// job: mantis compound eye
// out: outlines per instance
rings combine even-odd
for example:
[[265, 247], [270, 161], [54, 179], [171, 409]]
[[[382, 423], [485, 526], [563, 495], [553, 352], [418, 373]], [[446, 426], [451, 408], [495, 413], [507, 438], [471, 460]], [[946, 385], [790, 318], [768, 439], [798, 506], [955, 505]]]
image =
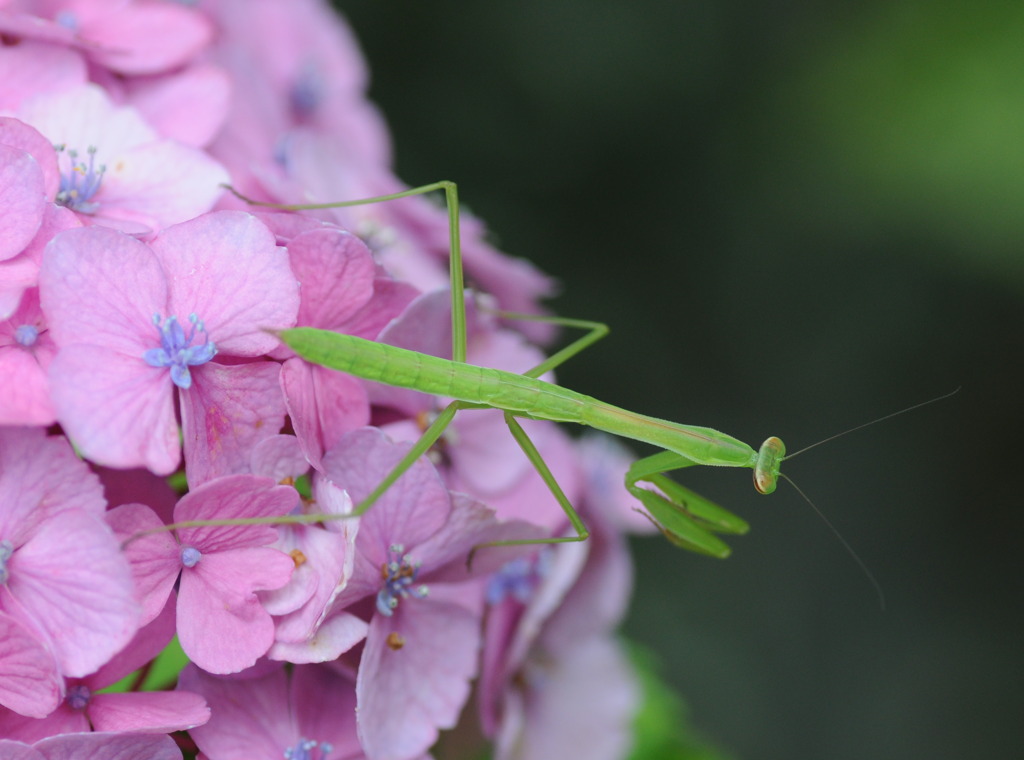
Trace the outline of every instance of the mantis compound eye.
[[785, 458], [785, 446], [779, 438], [772, 436], [765, 440], [758, 451], [753, 474], [754, 484], [757, 491], [762, 494], [771, 494], [776, 488], [782, 460]]

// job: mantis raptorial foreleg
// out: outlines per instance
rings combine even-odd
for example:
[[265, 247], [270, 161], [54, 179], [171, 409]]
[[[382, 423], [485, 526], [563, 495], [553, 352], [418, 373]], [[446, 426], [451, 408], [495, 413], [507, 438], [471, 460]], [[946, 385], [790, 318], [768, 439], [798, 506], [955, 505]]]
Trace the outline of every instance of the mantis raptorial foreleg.
[[[635, 461], [628, 470], [625, 480], [626, 489], [643, 504], [648, 518], [670, 542], [685, 549], [720, 558], [728, 557], [732, 550], [712, 533], [744, 534], [750, 528], [745, 521], [670, 479], [663, 473], [697, 464], [678, 454], [666, 451]], [[653, 490], [639, 486], [643, 481], [652, 485], [658, 490]]]

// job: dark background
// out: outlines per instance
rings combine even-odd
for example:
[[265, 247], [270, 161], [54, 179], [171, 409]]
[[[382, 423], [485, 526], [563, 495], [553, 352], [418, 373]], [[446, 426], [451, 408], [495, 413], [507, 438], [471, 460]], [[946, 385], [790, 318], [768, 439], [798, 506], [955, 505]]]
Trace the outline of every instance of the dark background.
[[708, 469], [686, 473], [685, 482], [749, 519], [753, 527], [727, 562], [698, 558], [652, 538], [637, 544], [638, 589], [626, 632], [659, 652], [666, 676], [688, 700], [694, 721], [720, 745], [741, 758], [1005, 758], [1022, 751], [1022, 597], [1020, 496], [1024, 255], [1024, 6], [986, 2], [676, 2], [648, 0], [534, 0], [507, 2], [349, 0], [342, 5], [369, 57], [374, 79], [371, 93], [394, 129], [398, 172], [410, 184], [456, 179], [464, 202], [487, 221], [504, 250], [531, 259], [563, 282], [557, 312], [609, 322], [613, 335], [558, 371], [563, 384], [629, 408], [682, 422], [717, 427], [755, 445], [773, 433], [795, 450], [830, 434], [962, 386], [958, 396], [821, 447], [784, 468], [833, 520], [885, 587], [889, 607], [881, 613], [866, 579], [823, 524], [786, 484], [771, 498], [755, 495], [746, 472]]

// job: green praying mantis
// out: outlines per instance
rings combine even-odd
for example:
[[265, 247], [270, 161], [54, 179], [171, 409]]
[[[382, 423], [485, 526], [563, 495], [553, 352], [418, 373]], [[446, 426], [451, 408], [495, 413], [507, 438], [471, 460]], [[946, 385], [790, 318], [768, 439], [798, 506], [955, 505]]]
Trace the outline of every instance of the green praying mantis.
[[[717, 534], [738, 535], [749, 531], [747, 522], [669, 478], [666, 473], [696, 465], [752, 468], [755, 490], [766, 495], [776, 490], [782, 462], [788, 458], [782, 440], [771, 436], [756, 450], [742, 441], [710, 428], [680, 424], [627, 411], [539, 378], [608, 334], [608, 326], [594, 321], [496, 312], [510, 319], [544, 321], [588, 331], [584, 335], [522, 374], [466, 364], [467, 334], [457, 188], [455, 182], [441, 181], [393, 194], [333, 203], [285, 205], [254, 201], [227, 187], [247, 203], [284, 210], [317, 210], [371, 204], [439, 191], [444, 192], [449, 224], [449, 263], [452, 316], [452, 359], [446, 359], [323, 329], [298, 327], [277, 332], [279, 339], [305, 360], [368, 380], [452, 399], [377, 487], [347, 515], [307, 514], [250, 519], [194, 521], [187, 524], [309, 523], [357, 517], [365, 513], [412, 465], [438, 441], [459, 410], [500, 409], [513, 436], [564, 511], [576, 534], [488, 543], [473, 548], [522, 544], [551, 544], [585, 541], [590, 532], [516, 418], [578, 423], [618, 436], [653, 444], [663, 451], [634, 461], [626, 473], [624, 487], [643, 505], [645, 515], [670, 542], [689, 551], [724, 559], [732, 550]], [[857, 555], [819, 510], [819, 514], [867, 576], [882, 598], [880, 587]], [[952, 392], [840, 433], [845, 434], [903, 412], [950, 396]]]
[[[657, 446], [662, 452], [636, 461], [627, 472], [624, 485], [643, 505], [646, 515], [671, 542], [688, 550], [723, 559], [732, 551], [716, 534], [745, 534], [748, 523], [665, 476], [667, 472], [695, 465], [753, 468], [755, 488], [765, 495], [775, 490], [786, 448], [780, 439], [770, 436], [758, 450], [735, 438], [710, 428], [678, 424], [622, 409], [539, 378], [608, 334], [607, 325], [592, 321], [499, 312], [500, 316], [523, 320], [538, 320], [587, 330], [586, 334], [522, 374], [466, 364], [467, 334], [457, 186], [454, 182], [441, 181], [392, 194], [337, 203], [286, 205], [257, 203], [235, 192], [246, 202], [287, 210], [311, 210], [371, 204], [439, 191], [444, 192], [449, 222], [449, 263], [452, 316], [452, 359], [446, 359], [322, 329], [299, 327], [280, 331], [276, 335], [303, 359], [368, 380], [452, 399], [377, 487], [345, 517], [360, 517], [423, 455], [438, 441], [459, 410], [500, 409], [513, 436], [564, 511], [576, 534], [483, 544], [479, 547], [520, 544], [548, 544], [585, 541], [590, 533], [517, 418], [576, 423]], [[339, 517], [335, 515], [292, 516], [303, 523]]]

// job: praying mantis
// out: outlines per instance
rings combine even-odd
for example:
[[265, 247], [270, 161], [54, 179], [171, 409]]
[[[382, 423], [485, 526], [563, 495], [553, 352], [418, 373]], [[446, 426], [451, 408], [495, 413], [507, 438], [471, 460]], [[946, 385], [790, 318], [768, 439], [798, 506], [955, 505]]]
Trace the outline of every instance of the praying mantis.
[[[459, 410], [500, 409], [511, 433], [564, 511], [576, 535], [497, 542], [476, 547], [522, 544], [548, 544], [585, 541], [590, 532], [516, 418], [571, 422], [658, 446], [662, 452], [635, 461], [626, 474], [624, 487], [642, 503], [646, 515], [669, 541], [689, 551], [725, 559], [732, 550], [716, 534], [744, 534], [750, 526], [743, 520], [668, 478], [665, 473], [696, 465], [752, 468], [755, 490], [766, 495], [775, 490], [786, 448], [778, 437], [770, 437], [756, 450], [740, 440], [710, 428], [684, 425], [631, 412], [538, 378], [607, 335], [607, 325], [591, 321], [498, 312], [508, 318], [538, 320], [587, 330], [586, 334], [522, 374], [466, 364], [467, 335], [457, 187], [452, 181], [441, 181], [392, 194], [335, 203], [286, 205], [256, 202], [228, 188], [246, 202], [287, 210], [313, 210], [370, 204], [439, 191], [444, 192], [449, 224], [449, 268], [452, 311], [452, 359], [445, 359], [348, 335], [309, 327], [298, 327], [277, 332], [278, 338], [303, 359], [368, 380], [452, 399], [381, 483], [345, 517], [360, 517], [423, 455], [436, 443]], [[339, 516], [321, 515], [294, 515], [277, 521], [312, 522]]]

